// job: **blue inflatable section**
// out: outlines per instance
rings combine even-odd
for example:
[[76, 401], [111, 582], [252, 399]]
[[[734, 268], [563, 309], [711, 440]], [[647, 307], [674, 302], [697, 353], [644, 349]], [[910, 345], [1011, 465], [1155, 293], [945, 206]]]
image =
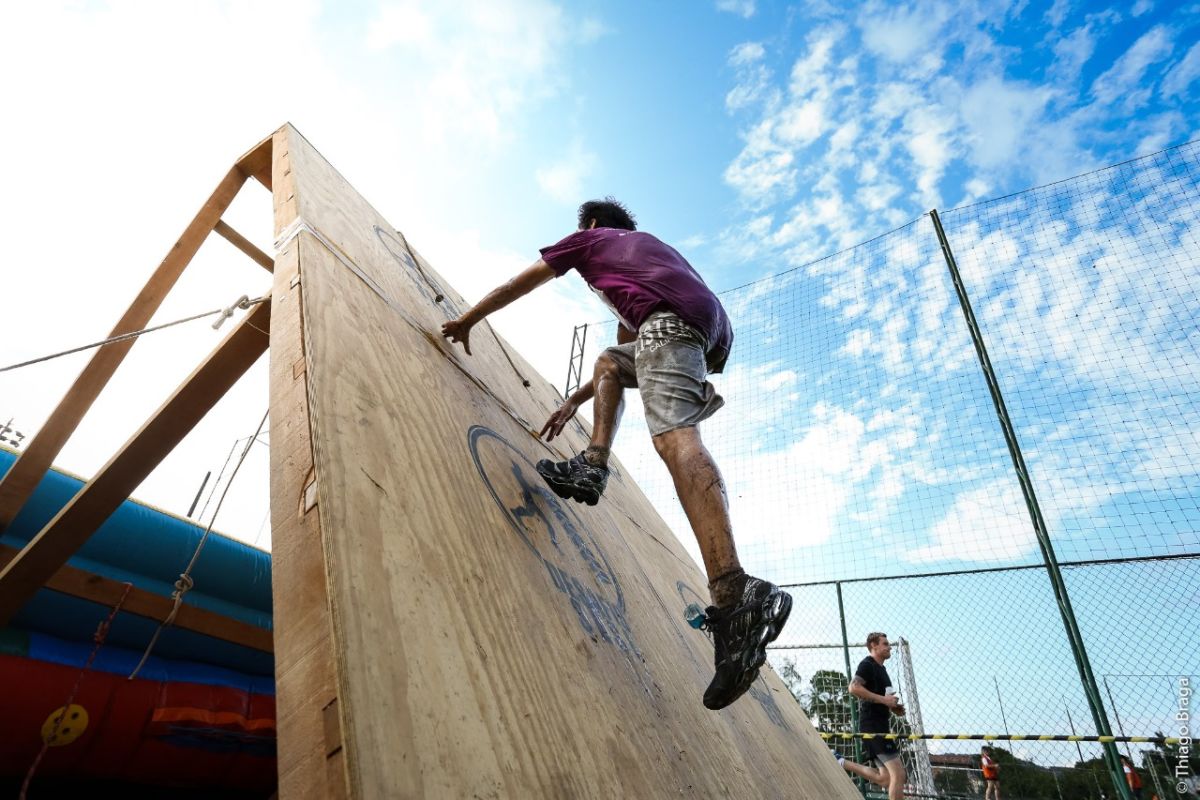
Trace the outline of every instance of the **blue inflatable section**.
[[[201, 526], [134, 501], [125, 501], [68, 562], [72, 566], [118, 581], [129, 581], [141, 589], [169, 597], [180, 572], [186, 568], [204, 532]], [[184, 602], [259, 627], [271, 630], [272, 611], [270, 554], [213, 532], [191, 574], [195, 585]], [[14, 627], [73, 641], [89, 641], [108, 608], [49, 590], [40, 590], [12, 621]], [[164, 631], [154, 651], [156, 656], [202, 662], [254, 675], [273, 675], [273, 655], [170, 627]], [[0, 543], [20, 549], [84, 486], [81, 480], [51, 469], [11, 525], [0, 536]], [[127, 614], [119, 614], [108, 637], [113, 644], [141, 652], [157, 627], [155, 621]], [[0, 475], [7, 472], [17, 456], [0, 449]]]
[[[151, 655], [138, 673], [138, 679], [167, 683], [178, 682], [224, 687], [255, 694], [275, 695], [274, 678], [248, 675], [230, 669], [191, 662], [162, 658]], [[41, 634], [31, 633], [28, 637], [27, 656], [38, 661], [61, 664], [68, 667], [83, 668], [92, 652], [93, 644], [66, 641]], [[90, 667], [92, 671], [105, 672], [127, 677], [141, 660], [142, 652], [113, 647], [106, 644], [97, 653]]]

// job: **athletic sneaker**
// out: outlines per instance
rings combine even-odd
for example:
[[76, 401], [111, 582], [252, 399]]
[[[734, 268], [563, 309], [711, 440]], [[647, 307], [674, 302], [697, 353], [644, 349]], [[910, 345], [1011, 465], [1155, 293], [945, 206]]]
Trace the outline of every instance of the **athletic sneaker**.
[[591, 506], [596, 505], [605, 488], [609, 473], [607, 468], [592, 466], [581, 453], [567, 461], [553, 462], [548, 459], [540, 460], [536, 465], [536, 469], [555, 493], [560, 497], [566, 499], [573, 499]]
[[766, 646], [778, 636], [789, 616], [792, 604], [792, 597], [771, 583], [747, 576], [740, 603], [723, 608], [708, 607], [703, 627], [711, 632], [715, 647], [715, 674], [703, 697], [704, 706], [712, 710], [718, 710], [731, 704], [750, 688], [766, 658]]

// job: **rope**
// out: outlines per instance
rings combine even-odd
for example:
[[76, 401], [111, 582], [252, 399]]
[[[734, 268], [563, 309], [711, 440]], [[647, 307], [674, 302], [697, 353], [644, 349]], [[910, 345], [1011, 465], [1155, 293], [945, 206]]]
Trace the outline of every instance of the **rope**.
[[527, 388], [531, 387], [531, 381], [524, 377], [513, 361], [510, 355], [492, 326], [485, 322], [495, 341], [516, 376], [521, 380], [523, 387]]
[[175, 583], [172, 595], [173, 605], [168, 615], [159, 625], [152, 637], [141, 659], [128, 677], [128, 681], [134, 679], [148, 659], [162, 631], [168, 626], [172, 625], [182, 605], [184, 595], [194, 587], [194, 581], [190, 575], [210, 534], [225, 498], [244, 460], [261, 432], [269, 414], [269, 409], [264, 415], [253, 436], [249, 438], [219, 499], [213, 514], [187, 566]]
[[[426, 274], [421, 263], [404, 234], [400, 230], [394, 231], [400, 238], [411, 261], [426, 284], [435, 294], [434, 300], [438, 303], [442, 303], [444, 296], [441, 287]], [[492, 326], [488, 323], [488, 329], [514, 373], [521, 380], [523, 387], [528, 388], [532, 386], [531, 381], [524, 376], [517, 367]]]
[[919, 740], [954, 741], [976, 740], [987, 741], [1039, 741], [1117, 743], [1148, 743], [1174, 745], [1180, 743], [1180, 739], [1168, 737], [1134, 737], [1105, 735], [1099, 736], [1069, 735], [1024, 735], [992, 734], [919, 734], [839, 733], [820, 732], [820, 737], [826, 740], [835, 739], [877, 739], [914, 741]]
[[442, 302], [444, 298], [444, 294], [439, 285], [432, 281], [425, 272], [415, 253], [408, 242], [406, 236], [399, 230], [394, 231], [400, 238], [408, 254], [411, 261], [427, 285], [435, 294], [434, 300], [438, 303]]
[[235, 309], [245, 310], [268, 299], [269, 294], [253, 299], [244, 295], [228, 307], [223, 309], [217, 309], [137, 331], [113, 336], [103, 340], [19, 363], [0, 368], [0, 373], [36, 364], [79, 352], [139, 337], [144, 334], [153, 332], [218, 314], [223, 316], [212, 326], [216, 330], [224, 320], [232, 316]]
[[113, 621], [132, 589], [132, 583], [125, 582], [122, 594], [107, 616], [98, 626], [93, 638], [94, 645], [84, 665], [78, 674], [74, 685], [63, 708], [63, 713], [57, 716], [49, 736], [44, 737], [42, 746], [26, 774], [19, 793], [19, 800], [26, 800], [27, 790], [36, 771], [48, 750], [50, 741], [55, 739], [70, 707], [74, 702], [84, 675], [88, 670], [105, 641]]
[[[230, 461], [236, 451], [239, 444], [247, 440], [254, 440], [255, 437], [247, 436], [235, 440], [230, 449], [214, 484], [204, 502], [199, 513], [196, 517], [197, 521], [204, 518], [207, 508], [220, 485]], [[257, 441], [265, 446], [270, 447], [268, 443], [258, 439]]]

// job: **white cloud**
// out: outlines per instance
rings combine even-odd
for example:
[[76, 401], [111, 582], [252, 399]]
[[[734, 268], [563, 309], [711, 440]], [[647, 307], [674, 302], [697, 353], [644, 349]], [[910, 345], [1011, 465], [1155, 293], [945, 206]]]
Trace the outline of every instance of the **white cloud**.
[[594, 42], [614, 32], [613, 29], [606, 25], [603, 21], [593, 17], [587, 17], [580, 23], [579, 34], [579, 38], [582, 43], [586, 44]]
[[908, 137], [906, 145], [913, 159], [917, 181], [917, 187], [925, 205], [939, 204], [938, 185], [946, 167], [956, 154], [952, 117], [945, 109], [937, 106], [926, 106], [912, 109], [905, 117], [904, 128]]
[[762, 62], [766, 51], [760, 43], [748, 42], [736, 46], [730, 53], [727, 60], [729, 64], [735, 68], [737, 76], [734, 86], [726, 95], [726, 109], [732, 112], [746, 107], [764, 98], [768, 93], [771, 72]]
[[996, 485], [982, 487], [959, 495], [952, 506], [930, 531], [931, 544], [905, 552], [902, 558], [912, 563], [956, 561], [978, 563], [998, 563], [1022, 560], [1036, 550], [1036, 537], [1020, 490], [1012, 479]]
[[367, 47], [371, 50], [383, 50], [397, 44], [402, 45], [431, 46], [435, 36], [434, 23], [430, 15], [416, 2], [384, 4], [380, 9], [378, 17], [369, 25], [366, 38]]
[[796, 106], [792, 106], [780, 113], [776, 119], [773, 132], [775, 140], [784, 146], [803, 147], [815, 141], [828, 127], [821, 101], [811, 100]]
[[1198, 42], [1189, 49], [1184, 57], [1172, 67], [1163, 80], [1161, 87], [1161, 92], [1164, 97], [1173, 98], [1187, 93], [1191, 85], [1200, 75], [1200, 42]]
[[946, 6], [928, 4], [896, 7], [888, 4], [872, 3], [864, 7], [859, 18], [863, 42], [869, 50], [895, 64], [914, 66], [937, 49], [940, 29], [950, 11]]
[[932, 33], [924, 23], [910, 14], [899, 10], [880, 18], [872, 14], [866, 15], [862, 22], [863, 40], [870, 51], [891, 61], [899, 63], [911, 62], [917, 54], [926, 47]]
[[[901, 223], [933, 204], [967, 202], [1094, 168], [1098, 152], [1113, 153], [1112, 161], [1195, 135], [1195, 114], [1183, 103], [1200, 72], [1200, 46], [1175, 53], [1176, 19], [1130, 29], [1127, 11], [1091, 11], [1075, 2], [1056, 2], [1046, 21], [1064, 28], [1032, 46], [1055, 52], [1043, 78], [1015, 79], [1022, 57], [1004, 28], [1010, 17], [1032, 18], [1021, 4], [979, 3], [944, 15], [947, 4], [919, 1], [854, 11], [859, 28], [839, 27], [850, 14], [827, 7], [797, 53], [788, 79], [754, 89], [761, 102], [744, 126], [744, 145], [725, 174], [756, 224], [753, 236], [741, 224], [720, 235], [730, 254], [783, 267], [804, 264], [803, 280], [821, 281], [823, 295], [788, 294], [828, 315], [805, 333], [832, 338], [825, 347], [805, 339], [806, 355], [828, 364], [803, 378], [797, 390], [821, 393], [874, 369], [903, 390], [918, 380], [923, 389], [962, 380], [956, 396], [966, 403], [978, 364], [938, 252], [921, 245], [932, 232], [897, 234], [841, 257], [816, 258], [869, 238], [888, 220]], [[1171, 303], [1155, 302], [1145, 276], [1130, 273], [1125, 265], [1140, 263], [1124, 233], [1083, 236], [1114, 210], [1113, 199], [1100, 192], [1071, 198], [1054, 215], [1061, 228], [992, 230], [958, 225], [950, 236], [982, 322], [1013, 380], [1052, 380], [1096, 401], [1072, 427], [1072, 446], [1026, 454], [1051, 486], [1043, 503], [1046, 515], [1070, 537], [1111, 498], [1096, 474], [1124, 475], [1108, 486], [1131, 486], [1130, 470], [1163, 476], [1182, 465], [1191, 442], [1178, 437], [1159, 448], [1164, 458], [1132, 450], [1133, 431], [1087, 439], [1105, 413], [1103, 385], [1137, 385], [1129, 370], [1165, 363], [1163, 381], [1178, 381], [1179, 357], [1163, 351], [1169, 316], [1189, 317]], [[843, 538], [851, 522], [865, 524], [893, 502], [934, 487], [947, 512], [909, 535], [926, 534], [917, 558], [998, 561], [1026, 558], [1031, 542], [1022, 499], [1004, 498], [990, 518], [978, 509], [995, 491], [993, 477], [1007, 470], [1003, 445], [970, 455], [904, 456], [904, 447], [928, 449], [939, 435], [948, 443], [987, 415], [986, 405], [948, 423], [937, 407], [928, 408], [926, 424], [875, 439], [870, 429], [856, 440], [863, 458], [877, 465], [868, 487], [855, 484], [829, 523]], [[1093, 474], [1063, 457], [1084, 439], [1103, 452], [1125, 453], [1124, 467], [1092, 453]], [[996, 538], [978, 554], [963, 556], [965, 542], [989, 538], [975, 529], [954, 537], [955, 524], [990, 526]], [[782, 326], [768, 327], [754, 310], [741, 311], [753, 320], [765, 351], [785, 335]], [[1166, 403], [1183, 403], [1188, 390], [1173, 384], [1146, 390]], [[1120, 35], [1127, 36], [1124, 56], [1097, 69], [1097, 52], [1111, 53]], [[864, 419], [886, 392], [847, 409]], [[1178, 181], [1168, 181], [1139, 204], [1157, 203]], [[1161, 96], [1168, 107], [1149, 112], [1143, 106]], [[1114, 311], [1137, 302], [1141, 313], [1114, 315]], [[927, 29], [910, 30], [923, 13], [931, 16]], [[1081, 88], [1084, 73], [1104, 75]], [[1178, 253], [1185, 245], [1172, 241], [1165, 249]]]
[[840, 28], [835, 27], [816, 30], [806, 40], [807, 52], [803, 57], [797, 59], [793, 66], [790, 76], [790, 91], [795, 97], [804, 98], [815, 92], [819, 92], [829, 84], [829, 77], [827, 72], [832, 62], [832, 51], [843, 33]]
[[[784, 450], [771, 453], [757, 453], [746, 449], [744, 440], [732, 453], [717, 449], [719, 462], [728, 474], [729, 492], [736, 501], [731, 503], [734, 524], [739, 533], [739, 545], [751, 546], [757, 541], [771, 541], [785, 534], [790, 545], [800, 547], [817, 545], [829, 540], [850, 493], [850, 481], [864, 468], [860, 452], [865, 425], [856, 415], [820, 402], [810, 413], [813, 422], [796, 442]], [[745, 398], [753, 395], [750, 391], [736, 389], [736, 382], [727, 392], [729, 397]], [[785, 474], [792, 476], [788, 482], [781, 482], [770, 478]], [[796, 485], [805, 486], [802, 496], [796, 496]]]
[[1024, 153], [1028, 153], [1029, 139], [1038, 138], [1038, 130], [1044, 124], [1043, 115], [1051, 97], [1050, 89], [1006, 81], [999, 77], [989, 77], [969, 87], [962, 101], [961, 110], [975, 164], [986, 170], [1005, 168]]
[[732, 13], [748, 19], [754, 15], [756, 11], [756, 4], [755, 0], [717, 0], [716, 6], [719, 11]]
[[1150, 66], [1168, 57], [1174, 49], [1171, 31], [1163, 25], [1158, 25], [1140, 37], [1114, 64], [1111, 68], [1099, 76], [1092, 84], [1091, 91], [1098, 102], [1106, 104], [1119, 100], [1126, 108], [1137, 108], [1144, 104], [1150, 95], [1150, 88], [1145, 85], [1144, 77]]
[[1058, 83], [1072, 83], [1078, 78], [1085, 64], [1091, 59], [1096, 47], [1096, 38], [1091, 25], [1087, 24], [1074, 30], [1066, 36], [1059, 38], [1053, 46], [1055, 61], [1051, 66], [1049, 72]]
[[787, 195], [791, 193], [796, 180], [795, 157], [791, 152], [778, 145], [772, 138], [774, 120], [766, 119], [746, 135], [747, 145], [723, 174], [726, 182], [752, 201], [763, 202], [778, 194]]
[[864, 183], [860, 188], [856, 196], [858, 201], [869, 211], [881, 211], [889, 207], [901, 192], [901, 188], [895, 183], [887, 181], [875, 183]]
[[[474, 298], [534, 259], [484, 244], [478, 232], [464, 229], [463, 210], [480, 199], [462, 188], [494, 182], [494, 161], [528, 133], [527, 113], [565, 86], [563, 41], [579, 46], [599, 31], [538, 0], [442, 5], [384, 4], [370, 20], [350, 17], [337, 29], [328, 27], [327, 10], [313, 1], [244, 4], [128, 2], [115, 5], [40, 3], [6, 9], [6, 24], [27, 34], [8, 38], [0, 52], [0, 73], [37, 75], [35, 79], [6, 82], [5, 109], [25, 123], [0, 127], [0, 151], [44, 155], [6, 162], [0, 217], [10, 262], [46, 266], [5, 272], [6, 289], [25, 297], [56, 296], [55, 320], [13, 307], [0, 320], [0, 339], [8, 343], [6, 363], [102, 338], [234, 159], [290, 119], [342, 173], [422, 250], [447, 281]], [[216, 343], [220, 334], [199, 322], [141, 340], [57, 460], [65, 469], [92, 474]], [[266, 363], [258, 365], [135, 494], [173, 511], [185, 511], [206, 469], [219, 470], [234, 439], [251, 433], [266, 406]], [[517, 315], [498, 315], [496, 324], [538, 368], [560, 380], [573, 323], [599, 317], [564, 280], [530, 298]], [[230, 304], [241, 293], [262, 294], [270, 276], [216, 237], [211, 236], [155, 318], [156, 323]], [[39, 427], [88, 356], [81, 355], [0, 376], [1, 410], [31, 430]], [[265, 466], [251, 460], [243, 470], [217, 525], [252, 540], [266, 512]], [[249, 184], [224, 219], [269, 253], [273, 236], [270, 196]], [[47, 256], [46, 243], [66, 241], [86, 259]], [[549, 314], [557, 334], [528, 322]], [[86, 145], [79, 140], [79, 119], [88, 119]], [[285, 79], [278, 70], [281, 56], [289, 63]], [[538, 195], [532, 180], [525, 196]]]
[[833, 81], [824, 79], [824, 73], [830, 64], [830, 50], [838, 34], [836, 29], [814, 31], [808, 38], [809, 52], [795, 62], [790, 77], [788, 98], [786, 102], [776, 93], [769, 93], [766, 85], [770, 75], [761, 64], [750, 62], [750, 67], [741, 67], [738, 83], [726, 98], [727, 109], [736, 111], [766, 97], [763, 119], [741, 135], [747, 144], [723, 174], [725, 181], [750, 203], [759, 204], [790, 195], [794, 191], [797, 174], [795, 167], [796, 151], [811, 144], [829, 129], [825, 106]]
[[577, 205], [583, 198], [585, 182], [597, 170], [598, 160], [594, 153], [585, 150], [577, 142], [566, 157], [550, 165], [536, 169], [535, 177], [539, 187], [547, 194], [559, 202], [569, 205]]
[[413, 2], [389, 2], [381, 5], [375, 18], [366, 26], [365, 43], [378, 57], [376, 68], [397, 76], [400, 81], [418, 86], [419, 104], [412, 110], [427, 143], [450, 137], [457, 146], [482, 142], [490, 146], [512, 134], [506, 121], [527, 108], [531, 102], [548, 97], [562, 86], [559, 73], [555, 68], [565, 41], [590, 42], [604, 33], [592, 16], [577, 22], [547, 0], [468, 0], [445, 4], [420, 4]]
[[765, 50], [762, 44], [757, 42], [746, 42], [736, 46], [732, 49], [728, 58], [728, 63], [733, 66], [740, 66], [752, 63], [761, 60], [765, 54]]
[[[1083, 24], [1045, 43], [1056, 52], [1043, 83], [1008, 78], [1015, 50], [994, 33], [1022, 8], [1002, 3], [985, 3], [952, 11], [947, 4], [921, 1], [899, 5], [869, 4], [852, 13], [858, 28], [824, 18], [806, 36], [784, 86], [769, 74], [743, 67], [725, 102], [731, 112], [757, 111], [742, 130], [744, 145], [725, 171], [725, 179], [749, 209], [758, 210], [785, 203], [789, 210], [769, 242], [787, 248], [786, 263], [795, 264], [904, 222], [930, 206], [968, 202], [984, 196], [987, 187], [1012, 186], [1013, 175], [1024, 175], [1016, 186], [1047, 182], [1097, 166], [1090, 146], [1099, 137], [1111, 137], [1102, 121], [1114, 103], [1132, 108], [1147, 101], [1171, 47], [1169, 26], [1160, 25], [1142, 36], [1093, 86], [1094, 103], [1080, 96], [1079, 74], [1093, 59], [1098, 40], [1110, 36], [1122, 17], [1110, 9], [1086, 14]], [[1144, 115], [1127, 126], [1125, 152], [1171, 142], [1189, 134], [1186, 113]], [[1199, 51], [1180, 60], [1163, 85], [1163, 94], [1182, 93], [1200, 67]], [[1058, 4], [1050, 16], [1065, 25], [1073, 10], [1070, 4]], [[832, 227], [823, 223], [835, 207], [841, 216]], [[943, 69], [943, 59], [958, 58], [954, 70]]]
[[1058, 28], [1065, 20], [1070, 11], [1073, 0], [1054, 0], [1052, 7], [1046, 12], [1045, 17], [1046, 21], [1054, 28]]

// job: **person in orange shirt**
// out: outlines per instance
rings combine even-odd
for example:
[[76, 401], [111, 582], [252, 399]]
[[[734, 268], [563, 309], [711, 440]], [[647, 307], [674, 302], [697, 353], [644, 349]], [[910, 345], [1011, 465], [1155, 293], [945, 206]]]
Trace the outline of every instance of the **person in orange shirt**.
[[981, 767], [986, 787], [985, 794], [985, 800], [1001, 800], [1001, 795], [999, 779], [999, 766], [990, 747], [984, 746], [981, 750]]
[[1131, 760], [1126, 756], [1122, 755], [1120, 758], [1126, 780], [1134, 800], [1142, 800], [1142, 781], [1138, 773]]

